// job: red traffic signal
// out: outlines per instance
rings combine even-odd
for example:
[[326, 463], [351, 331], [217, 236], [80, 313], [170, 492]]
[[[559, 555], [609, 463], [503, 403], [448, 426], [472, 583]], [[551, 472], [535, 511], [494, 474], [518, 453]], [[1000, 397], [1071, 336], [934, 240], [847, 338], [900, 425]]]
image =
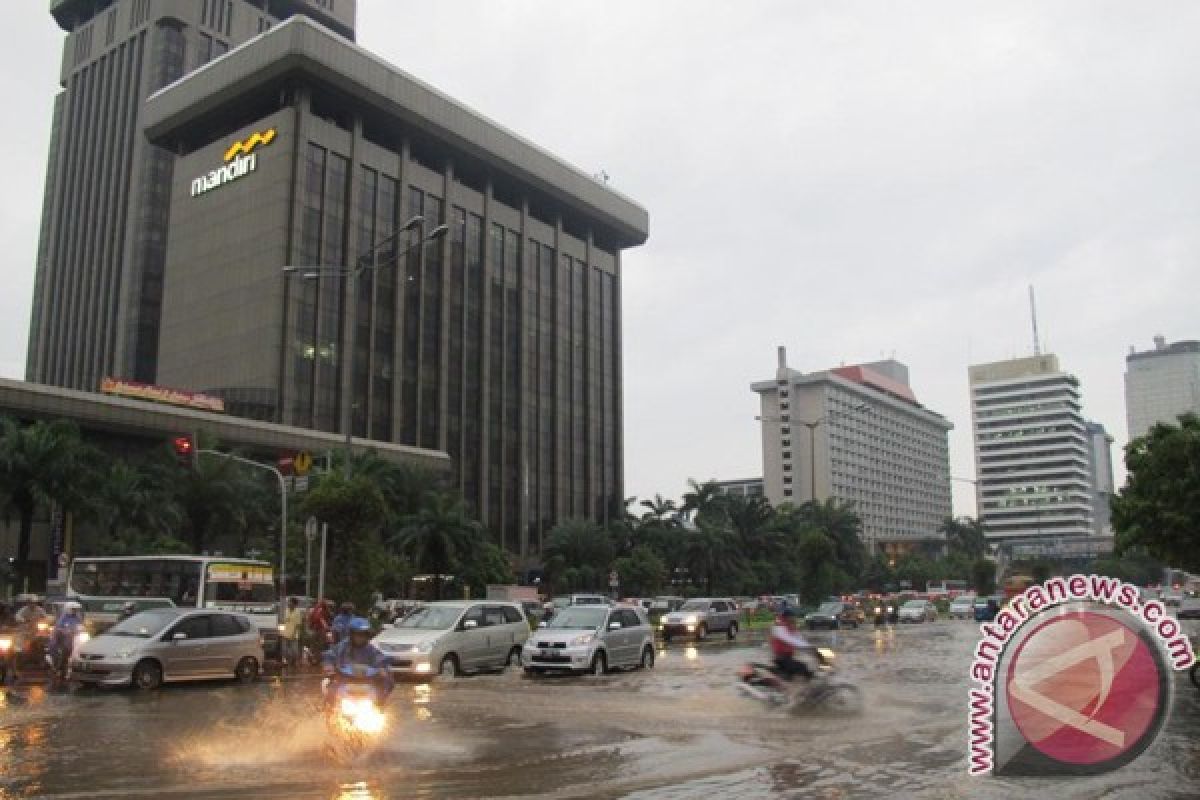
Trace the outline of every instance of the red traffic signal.
[[190, 469], [195, 466], [196, 449], [194, 441], [191, 436], [179, 436], [174, 439], [172, 444], [177, 459], [180, 465]]

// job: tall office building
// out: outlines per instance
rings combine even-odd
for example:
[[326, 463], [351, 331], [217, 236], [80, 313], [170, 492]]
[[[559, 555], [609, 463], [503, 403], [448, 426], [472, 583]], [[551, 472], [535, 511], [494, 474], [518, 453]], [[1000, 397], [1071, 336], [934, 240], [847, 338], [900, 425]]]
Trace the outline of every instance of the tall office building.
[[1132, 349], [1126, 360], [1125, 388], [1128, 431], [1130, 440], [1146, 434], [1153, 425], [1160, 423], [1177, 424], [1179, 415], [1190, 412], [1200, 414], [1200, 340], [1181, 341], [1168, 344], [1163, 336], [1155, 336], [1153, 350], [1138, 352]]
[[788, 367], [784, 347], [779, 349], [775, 380], [754, 383], [751, 388], [760, 395], [765, 493], [772, 505], [834, 498], [852, 503], [863, 522], [862, 539], [872, 551], [899, 554], [922, 542], [939, 540], [941, 523], [952, 514], [948, 446], [949, 420], [919, 404], [910, 386], [907, 367], [893, 360], [804, 374]]
[[1085, 423], [1089, 446], [1089, 466], [1093, 495], [1093, 526], [1095, 534], [1099, 536], [1112, 536], [1111, 517], [1111, 502], [1115, 489], [1111, 449], [1114, 439], [1100, 422], [1088, 421]]
[[746, 497], [764, 497], [764, 481], [760, 478], [752, 478], [750, 479], [715, 481], [717, 488], [724, 494]]
[[144, 100], [152, 93], [293, 15], [305, 14], [344, 35], [353, 37], [357, 0], [52, 0], [49, 11], [66, 34], [59, 80], [62, 90], [55, 98], [26, 369], [30, 381], [96, 392], [105, 375], [149, 381], [155, 380], [162, 302], [170, 192], [175, 162], [170, 151], [149, 142], [144, 133]]
[[968, 367], [974, 428], [978, 513], [990, 541], [1013, 542], [1087, 537], [1094, 533], [1094, 504], [1091, 461], [1092, 445], [1081, 411], [1079, 381], [1061, 370], [1056, 356], [1047, 354]]
[[298, 15], [149, 97], [143, 112], [147, 137], [176, 158], [170, 192], [157, 373], [161, 383], [221, 396], [233, 413], [328, 431], [345, 431], [345, 419], [356, 436], [448, 452], [466, 503], [509, 550], [534, 562], [545, 534], [558, 520], [579, 516], [603, 520], [623, 501], [620, 283], [622, 250], [646, 241], [649, 220], [644, 209], [603, 184], [307, 18]]

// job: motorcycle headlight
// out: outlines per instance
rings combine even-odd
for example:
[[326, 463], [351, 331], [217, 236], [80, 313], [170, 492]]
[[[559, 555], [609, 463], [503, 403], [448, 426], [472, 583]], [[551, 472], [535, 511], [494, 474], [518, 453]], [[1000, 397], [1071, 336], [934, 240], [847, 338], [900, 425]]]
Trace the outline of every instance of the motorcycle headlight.
[[823, 659], [828, 662], [832, 662], [835, 658], [835, 652], [827, 648], [818, 648], [817, 652], [821, 657]]
[[44, 622], [37, 622], [37, 630], [39, 633], [43, 633], [47, 632], [50, 628], [49, 624]]
[[875, 607], [874, 612], [876, 614], [880, 614], [882, 610], [880, 607]]
[[12, 646], [12, 639], [7, 637], [3, 638], [0, 638], [0, 652], [7, 652]]
[[77, 639], [80, 644], [86, 643], [91, 639], [90, 634], [86, 631], [82, 631], [77, 634]]
[[893, 613], [894, 609], [894, 608], [889, 606], [887, 609], [888, 614]]
[[574, 638], [569, 642], [569, 646], [581, 646], [590, 643], [595, 638], [595, 634], [584, 634]]

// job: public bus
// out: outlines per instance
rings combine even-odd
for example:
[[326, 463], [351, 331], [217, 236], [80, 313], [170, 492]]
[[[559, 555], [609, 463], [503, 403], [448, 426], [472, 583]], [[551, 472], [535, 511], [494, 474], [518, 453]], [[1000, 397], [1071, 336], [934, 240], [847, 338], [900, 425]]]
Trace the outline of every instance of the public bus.
[[125, 604], [132, 601], [139, 611], [161, 607], [204, 608], [244, 613], [256, 624], [263, 636], [269, 653], [278, 646], [280, 608], [272, 564], [266, 561], [208, 556], [163, 555], [155, 556], [80, 557], [71, 562], [65, 596], [81, 603], [89, 621], [100, 631], [114, 623]]

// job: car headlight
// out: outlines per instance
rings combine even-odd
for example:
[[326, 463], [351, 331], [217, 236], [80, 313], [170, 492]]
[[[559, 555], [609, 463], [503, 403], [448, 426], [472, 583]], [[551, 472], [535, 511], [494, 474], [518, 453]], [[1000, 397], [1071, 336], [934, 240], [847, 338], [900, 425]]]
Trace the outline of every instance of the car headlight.
[[82, 643], [86, 643], [91, 639], [90, 634], [86, 631], [80, 631], [77, 635], [77, 641], [82, 644]]
[[880, 607], [876, 607], [874, 610], [875, 615], [876, 614], [880, 614], [882, 610]]
[[427, 662], [420, 662], [415, 665], [415, 671], [419, 673], [428, 673], [431, 669], [431, 665]]
[[689, 615], [684, 619], [684, 623], [688, 625], [694, 625], [698, 622], [696, 615]]
[[588, 644], [595, 638], [595, 634], [583, 634], [570, 640], [569, 645], [573, 647]]
[[888, 614], [889, 613], [893, 613], [894, 609], [894, 608], [889, 606], [887, 609]]

